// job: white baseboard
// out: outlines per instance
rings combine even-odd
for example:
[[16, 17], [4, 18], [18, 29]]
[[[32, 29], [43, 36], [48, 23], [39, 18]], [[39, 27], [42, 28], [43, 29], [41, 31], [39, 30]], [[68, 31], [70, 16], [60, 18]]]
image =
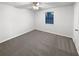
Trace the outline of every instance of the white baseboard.
[[79, 56], [79, 47], [75, 45], [77, 50]]
[[31, 29], [27, 30], [27, 31], [16, 35], [5, 39], [1, 41], [0, 42], [1, 43], [6, 42], [4, 41], [10, 40], [14, 38], [24, 34], [30, 32], [34, 30], [35, 29]]
[[67, 37], [72, 38], [72, 37], [66, 35], [60, 34], [53, 32], [47, 31], [45, 30], [35, 29], [38, 30], [45, 32], [48, 32], [49, 33], [58, 35]]
[[73, 37], [73, 41], [77, 50], [79, 56], [79, 47], [77, 43], [76, 43], [74, 38]]

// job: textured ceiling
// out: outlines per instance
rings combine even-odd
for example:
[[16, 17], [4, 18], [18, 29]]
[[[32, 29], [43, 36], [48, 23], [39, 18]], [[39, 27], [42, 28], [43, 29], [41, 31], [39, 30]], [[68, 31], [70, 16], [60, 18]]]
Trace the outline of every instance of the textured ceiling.
[[[75, 3], [73, 2], [39, 2], [40, 4], [39, 5], [40, 9], [45, 9], [50, 8], [54, 7], [52, 8], [59, 7], [60, 7], [68, 5], [73, 5]], [[32, 3], [34, 2], [2, 2], [3, 4], [7, 4], [15, 7], [18, 8], [28, 9], [32, 9], [32, 5], [34, 5]], [[0, 1], [0, 3], [1, 3], [1, 2]]]

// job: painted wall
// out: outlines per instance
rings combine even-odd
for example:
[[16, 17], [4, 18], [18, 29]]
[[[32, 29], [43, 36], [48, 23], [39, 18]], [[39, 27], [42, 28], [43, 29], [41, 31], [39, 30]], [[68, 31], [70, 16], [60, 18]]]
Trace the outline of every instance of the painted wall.
[[77, 49], [79, 55], [79, 31], [76, 31], [74, 30], [77, 29], [79, 30], [79, 3], [75, 3], [74, 8], [74, 26], [73, 31], [74, 37], [73, 35], [73, 40]]
[[[73, 6], [62, 6], [64, 7], [53, 8], [45, 10], [43, 10], [36, 12], [35, 18], [36, 16], [35, 20], [36, 18], [35, 24], [36, 22], [35, 26], [36, 24], [36, 29], [47, 32], [58, 34], [63, 36], [72, 37], [73, 33], [73, 22], [74, 18], [73, 20], [74, 13]], [[54, 13], [54, 24], [45, 24], [45, 12], [47, 12], [48, 11], [53, 11]]]
[[34, 25], [33, 20], [34, 22], [33, 18], [34, 19], [33, 17], [34, 15], [32, 11], [25, 9], [19, 9], [8, 5], [0, 4], [0, 42], [2, 42], [17, 36], [30, 31], [34, 29], [33, 27]]
[[[72, 31], [73, 25], [73, 6], [68, 6], [56, 8], [53, 8], [45, 10], [37, 11], [38, 12], [28, 10], [26, 9], [19, 9], [8, 5], [0, 4], [0, 42], [2, 42], [15, 37], [23, 34], [24, 33], [28, 32], [32, 30], [36, 29], [48, 32], [57, 34], [66, 36], [71, 37], [72, 37], [72, 33], [73, 29]], [[54, 16], [55, 19], [54, 22], [55, 20], [54, 24], [50, 25], [51, 24], [45, 24], [44, 19], [45, 14], [43, 14], [47, 11], [54, 11], [55, 18]]]

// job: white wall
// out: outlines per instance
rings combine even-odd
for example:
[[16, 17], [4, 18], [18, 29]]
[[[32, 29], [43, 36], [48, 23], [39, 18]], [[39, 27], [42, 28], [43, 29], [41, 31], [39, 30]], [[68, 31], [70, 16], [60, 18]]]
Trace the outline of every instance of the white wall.
[[73, 35], [73, 40], [77, 49], [79, 55], [79, 31], [76, 31], [74, 30], [77, 29], [79, 30], [79, 3], [75, 3], [74, 8], [74, 26], [73, 31], [74, 37]]
[[[62, 6], [64, 7], [53, 8], [45, 10], [38, 11], [35, 16], [36, 18], [36, 22], [35, 26], [36, 24], [36, 29], [43, 31], [44, 31], [57, 34], [69, 37], [72, 37], [73, 33], [73, 22], [74, 18], [73, 20], [74, 13], [73, 6]], [[54, 24], [45, 24], [45, 12], [47, 12], [48, 11], [53, 11], [54, 13]]]
[[[56, 8], [53, 8], [49, 9], [36, 12], [25, 9], [19, 9], [8, 5], [0, 4], [0, 42], [6, 41], [7, 40], [13, 38], [22, 34], [30, 31], [36, 29], [48, 32], [57, 34], [66, 36], [71, 37], [72, 37], [72, 33], [73, 23], [73, 7], [72, 6], [68, 6]], [[53, 25], [49, 25], [44, 23], [45, 19], [44, 21], [45, 16], [44, 18], [45, 15], [43, 14], [47, 11], [54, 11], [55, 15], [55, 20], [53, 21], [55, 21]]]
[[2, 42], [17, 36], [30, 31], [34, 29], [33, 27], [34, 25], [33, 20], [34, 22], [33, 18], [34, 19], [33, 17], [34, 15], [32, 11], [25, 9], [19, 9], [8, 5], [0, 4], [0, 42]]

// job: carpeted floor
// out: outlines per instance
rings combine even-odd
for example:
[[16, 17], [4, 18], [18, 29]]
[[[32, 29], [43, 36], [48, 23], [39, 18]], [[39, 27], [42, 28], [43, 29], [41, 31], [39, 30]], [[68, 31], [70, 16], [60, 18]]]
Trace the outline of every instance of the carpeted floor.
[[44, 32], [36, 30], [35, 30], [33, 31], [32, 31], [23, 35], [20, 36], [7, 41], [0, 44], [0, 55], [3, 56], [77, 56], [78, 54], [76, 50], [75, 46], [72, 39], [67, 37], [57, 35]]

